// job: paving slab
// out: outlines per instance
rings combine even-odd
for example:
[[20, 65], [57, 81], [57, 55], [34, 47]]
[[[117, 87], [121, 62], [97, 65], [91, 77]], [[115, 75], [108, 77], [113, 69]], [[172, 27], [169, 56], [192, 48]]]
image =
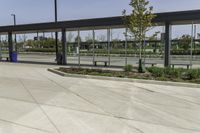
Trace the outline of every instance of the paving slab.
[[0, 121], [0, 133], [50, 133], [50, 132], [43, 130], [29, 127], [23, 126], [18, 124], [5, 121]]
[[36, 128], [34, 129], [43, 130], [49, 132], [56, 132], [56, 130], [55, 128], [48, 119], [47, 117], [41, 110], [38, 106], [37, 104], [14, 100], [6, 99], [3, 98], [2, 100], [0, 97], [0, 121], [7, 121], [13, 123], [18, 124], [25, 127]]
[[63, 77], [52, 73], [46, 70], [57, 66], [49, 65], [23, 64], [13, 63], [0, 63], [0, 133], [85, 133], [200, 133], [200, 88], [174, 86], [150, 84], [118, 81], [93, 79], [74, 78], [70, 77]]

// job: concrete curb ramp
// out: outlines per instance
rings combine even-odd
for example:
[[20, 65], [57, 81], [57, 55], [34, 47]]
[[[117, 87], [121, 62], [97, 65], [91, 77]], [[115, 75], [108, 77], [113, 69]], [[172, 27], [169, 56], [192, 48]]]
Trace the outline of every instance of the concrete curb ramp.
[[185, 87], [200, 88], [200, 84], [187, 83], [173, 82], [167, 81], [163, 81], [147, 80], [136, 79], [122, 78], [113, 77], [97, 76], [85, 75], [75, 74], [71, 74], [62, 72], [55, 69], [49, 69], [47, 70], [53, 73], [57, 74], [61, 76], [67, 77], [80, 78], [92, 79], [107, 80], [116, 81], [131, 82], [142, 83], [149, 84], [164, 85], [174, 86]]

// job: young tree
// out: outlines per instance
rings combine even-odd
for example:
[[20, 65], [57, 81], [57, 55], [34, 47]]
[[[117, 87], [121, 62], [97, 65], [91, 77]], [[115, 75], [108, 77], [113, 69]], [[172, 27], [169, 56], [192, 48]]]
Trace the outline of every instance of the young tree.
[[97, 40], [101, 42], [105, 42], [106, 40], [106, 36], [104, 35], [99, 35], [98, 37], [97, 35]]
[[91, 34], [87, 34], [89, 35], [85, 36], [85, 41], [88, 42], [93, 42], [93, 36]]
[[68, 33], [67, 38], [68, 42], [72, 42], [74, 35], [72, 32], [69, 32], [69, 35]]
[[183, 35], [183, 36], [179, 38], [181, 46], [185, 51], [188, 51], [190, 48], [191, 41], [192, 37], [189, 35]]
[[78, 35], [75, 39], [76, 44], [78, 41], [82, 42], [82, 38], [79, 36], [78, 38]]
[[130, 5], [133, 9], [131, 14], [128, 17], [126, 14], [126, 10], [123, 11], [124, 18], [125, 22], [125, 24], [127, 27], [129, 32], [135, 39], [135, 40], [139, 42], [139, 48], [140, 52], [139, 59], [139, 64], [138, 71], [142, 73], [143, 72], [145, 71], [144, 66], [142, 59], [142, 50], [144, 43], [143, 43], [145, 39], [146, 33], [148, 31], [152, 28], [153, 24], [152, 25], [152, 21], [155, 17], [155, 15], [153, 13], [153, 7], [151, 6], [149, 6], [149, 1], [147, 0], [131, 0]]

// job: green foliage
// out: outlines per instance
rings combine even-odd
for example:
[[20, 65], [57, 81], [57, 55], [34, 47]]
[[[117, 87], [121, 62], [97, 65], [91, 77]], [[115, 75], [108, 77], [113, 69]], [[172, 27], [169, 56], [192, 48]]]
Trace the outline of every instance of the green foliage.
[[127, 72], [132, 72], [133, 70], [133, 66], [131, 65], [127, 65], [124, 67], [124, 71]]
[[190, 69], [188, 72], [190, 73], [192, 78], [195, 79], [200, 78], [200, 69]]
[[148, 39], [153, 41], [158, 40], [158, 34], [160, 34], [160, 32], [158, 31], [156, 32], [152, 35], [153, 36], [148, 37]]
[[78, 35], [75, 39], [76, 44], [78, 42], [82, 42], [82, 38], [79, 36]]
[[200, 78], [200, 69], [191, 69], [189, 70], [181, 68], [174, 69], [172, 68], [163, 68], [153, 67], [149, 67], [151, 68], [147, 68], [150, 73], [152, 73], [152, 75], [158, 78], [159, 77], [174, 79], [182, 79], [187, 80], [185, 79], [189, 80], [198, 79]]
[[115, 71], [98, 69], [94, 69], [76, 68], [59, 68], [60, 71], [67, 73], [73, 74], [90, 75], [100, 76], [115, 77], [125, 78], [150, 79], [158, 80], [163, 81], [168, 81], [185, 82], [200, 83], [200, 69], [193, 69], [189, 70], [181, 68], [175, 69], [169, 68], [165, 68], [151, 67], [146, 69], [150, 72], [148, 73], [140, 73], [133, 71], [132, 72], [132, 67], [131, 65], [127, 65], [126, 68], [127, 71], [126, 72], [122, 71]]
[[149, 67], [151, 68], [147, 68], [148, 71], [154, 75], [152, 76], [158, 77], [162, 77], [164, 75], [163, 68], [153, 67]]
[[164, 68], [163, 73], [165, 77], [171, 78], [175, 78], [180, 77], [181, 73], [184, 72], [184, 69], [180, 68], [175, 69], [171, 68]]
[[26, 49], [26, 52], [55, 52], [55, 48], [28, 48], [30, 49]]
[[[129, 33], [133, 36], [135, 40], [139, 41], [140, 58], [139, 62], [143, 61], [142, 60], [142, 54], [144, 51], [144, 43], [143, 43], [146, 37], [146, 32], [149, 31], [152, 26], [153, 26], [152, 21], [155, 17], [155, 16], [153, 13], [153, 8], [151, 5], [149, 8], [149, 1], [147, 0], [131, 0], [130, 5], [132, 8], [132, 12], [129, 17], [126, 14], [126, 10], [123, 11], [124, 19], [126, 27], [127, 26]], [[143, 72], [144, 68], [140, 62], [138, 68], [139, 72]]]
[[[55, 46], [55, 39], [51, 38], [46, 38], [48, 39], [40, 40], [29, 40], [26, 42], [26, 46], [29, 46], [31, 48], [54, 48]], [[59, 45], [61, 43], [59, 40]]]
[[185, 50], [189, 50], [191, 42], [191, 38], [192, 39], [190, 35], [184, 35], [180, 38], [178, 39], [180, 39], [180, 43], [181, 45], [180, 46]]
[[160, 77], [175, 78], [180, 77], [181, 73], [187, 70], [180, 68], [175, 69], [171, 68], [163, 68], [155, 67], [151, 67], [147, 69], [149, 70], [148, 71], [154, 75], [156, 77]]
[[129, 30], [130, 33], [134, 36], [136, 40], [143, 41], [145, 39], [145, 35], [148, 30], [153, 26], [152, 21], [155, 17], [155, 15], [151, 12], [153, 12], [153, 8], [151, 5], [149, 8], [149, 1], [147, 0], [131, 0], [130, 5], [132, 8], [132, 13], [128, 17], [126, 14], [126, 10], [123, 11], [123, 14], [125, 18], [125, 24]]
[[186, 80], [191, 80], [192, 78], [192, 77], [191, 73], [187, 71], [188, 72], [185, 72], [181, 73], [181, 79]]

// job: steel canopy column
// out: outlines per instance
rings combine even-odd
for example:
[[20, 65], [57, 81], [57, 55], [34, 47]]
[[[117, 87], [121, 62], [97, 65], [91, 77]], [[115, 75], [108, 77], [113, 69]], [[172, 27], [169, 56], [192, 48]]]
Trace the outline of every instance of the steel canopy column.
[[126, 27], [125, 32], [125, 66], [128, 65], [127, 51], [128, 43], [128, 29]]
[[9, 53], [9, 57], [11, 62], [12, 62], [12, 58], [13, 48], [13, 43], [12, 32], [9, 32], [8, 35], [8, 41]]
[[111, 54], [110, 56], [111, 52], [111, 29], [109, 29], [111, 28], [107, 29], [107, 35], [108, 47], [107, 46], [108, 54], [108, 61], [110, 67], [111, 64]]
[[93, 51], [92, 49], [93, 53], [93, 65], [95, 65], [95, 30], [93, 28]]
[[55, 32], [55, 42], [56, 52], [56, 56], [57, 64], [59, 64], [58, 61], [59, 52], [58, 43], [58, 32]]
[[78, 65], [80, 66], [81, 65], [80, 62], [80, 40], [81, 42], [80, 37], [80, 29], [78, 29], [78, 52], [77, 50], [78, 54]]
[[194, 32], [195, 28], [194, 30], [195, 26], [193, 21], [192, 23], [191, 32], [191, 40], [190, 53], [190, 68], [192, 68], [193, 62], [193, 46], [195, 42], [194, 43], [195, 36]]
[[170, 53], [171, 47], [171, 26], [169, 22], [166, 22], [165, 25], [165, 47], [164, 51], [165, 49], [164, 54], [164, 58], [165, 56], [164, 63], [165, 68], [166, 67], [170, 67], [171, 62], [171, 58], [170, 54], [172, 53]]
[[[59, 59], [58, 55], [59, 57], [59, 52], [58, 39], [58, 33], [56, 30], [55, 35], [55, 45], [56, 49], [55, 47], [56, 51], [56, 56], [57, 64], [59, 64], [58, 57]], [[55, 22], [56, 24], [58, 20], [58, 16], [57, 18], [58, 15], [57, 10], [57, 0], [54, 0], [55, 12]]]
[[66, 59], [67, 52], [67, 48], [66, 35], [66, 29], [63, 28], [62, 31], [62, 64], [65, 65], [67, 64], [67, 57]]

